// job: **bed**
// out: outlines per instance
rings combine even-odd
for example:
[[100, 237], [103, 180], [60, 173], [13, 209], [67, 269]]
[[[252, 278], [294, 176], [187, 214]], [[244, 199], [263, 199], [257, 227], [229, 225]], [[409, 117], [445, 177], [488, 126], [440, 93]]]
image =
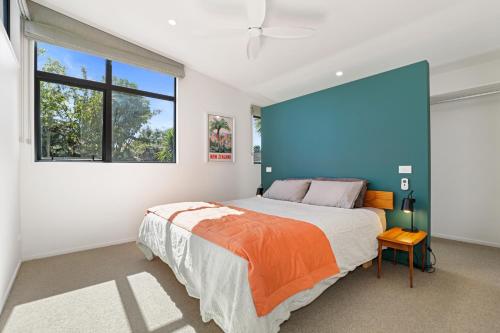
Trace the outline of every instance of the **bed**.
[[[313, 224], [321, 229], [328, 239], [337, 261], [339, 273], [322, 280], [309, 289], [299, 292], [285, 300], [264, 316], [257, 316], [248, 280], [248, 262], [235, 254], [167, 221], [159, 216], [149, 212], [145, 217], [140, 227], [137, 243], [147, 259], [151, 261], [155, 255], [169, 265], [177, 278], [186, 288], [189, 295], [200, 300], [200, 309], [202, 320], [206, 322], [213, 320], [226, 332], [278, 332], [280, 325], [290, 317], [291, 312], [309, 304], [331, 285], [357, 267], [377, 257], [377, 243], [376, 236], [386, 229], [385, 211], [380, 208], [369, 208], [345, 209], [269, 199], [258, 197], [231, 201], [222, 204], [272, 215], [295, 219]], [[365, 202], [369, 201], [368, 206], [390, 208], [381, 194], [390, 192], [368, 191]]]

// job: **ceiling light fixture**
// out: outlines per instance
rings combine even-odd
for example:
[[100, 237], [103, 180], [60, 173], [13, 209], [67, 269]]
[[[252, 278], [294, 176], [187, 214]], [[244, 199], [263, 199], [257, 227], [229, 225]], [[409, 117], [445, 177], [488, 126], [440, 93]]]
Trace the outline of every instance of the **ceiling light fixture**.
[[336, 74], [337, 77], [339, 77], [343, 75], [343, 72], [341, 71], [337, 71]]
[[177, 24], [175, 20], [173, 19], [169, 19], [168, 22], [171, 26], [175, 26]]

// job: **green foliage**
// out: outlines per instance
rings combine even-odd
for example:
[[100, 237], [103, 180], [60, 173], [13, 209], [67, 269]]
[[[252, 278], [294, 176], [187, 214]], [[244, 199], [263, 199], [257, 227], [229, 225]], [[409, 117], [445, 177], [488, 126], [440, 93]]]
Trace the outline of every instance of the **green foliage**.
[[161, 161], [173, 161], [175, 158], [174, 154], [175, 150], [175, 135], [174, 130], [173, 128], [169, 128], [164, 134], [162, 140], [161, 146], [161, 150], [160, 151], [156, 153], [156, 158]]
[[257, 133], [261, 134], [261, 118], [255, 117], [254, 118], [254, 125]]
[[213, 131], [215, 130], [217, 132], [217, 136], [219, 136], [222, 129], [230, 130], [230, 128], [227, 122], [224, 118], [213, 118], [215, 119], [211, 120], [210, 126], [210, 130]]
[[215, 117], [210, 121], [209, 130], [212, 132], [216, 131], [216, 140], [210, 139], [210, 151], [213, 152], [223, 153], [227, 153], [231, 152], [232, 147], [231, 146], [231, 141], [232, 139], [230, 133], [226, 137], [226, 142], [222, 139], [220, 134], [223, 129], [230, 131], [229, 125], [225, 119], [220, 117]]
[[[49, 82], [41, 82], [40, 88], [42, 140], [42, 157], [91, 158], [101, 159], [102, 125], [102, 115], [103, 93]], [[43, 68], [44, 71], [62, 75], [66, 75], [66, 68], [58, 61], [49, 58]], [[82, 70], [83, 75], [87, 73]]]
[[[42, 81], [40, 87], [40, 113], [42, 146], [42, 158], [48, 158], [53, 157], [79, 159], [101, 159], [102, 155], [103, 110], [103, 92]], [[113, 129], [112, 148], [112, 159], [119, 161], [163, 161], [170, 162], [174, 160], [174, 148], [175, 140], [172, 129], [165, 131], [151, 128], [148, 124], [152, 117], [158, 114], [161, 110], [152, 110], [148, 97], [114, 92], [112, 98], [112, 125]], [[41, 70], [66, 76], [66, 68], [59, 61], [48, 58]], [[138, 87], [134, 82], [114, 77], [112, 82], [117, 85], [133, 88]], [[81, 67], [82, 77], [87, 78], [87, 68]], [[45, 51], [39, 48], [39, 54]]]
[[253, 150], [254, 154], [253, 155], [253, 159], [254, 163], [261, 163], [261, 146], [259, 145], [254, 145]]

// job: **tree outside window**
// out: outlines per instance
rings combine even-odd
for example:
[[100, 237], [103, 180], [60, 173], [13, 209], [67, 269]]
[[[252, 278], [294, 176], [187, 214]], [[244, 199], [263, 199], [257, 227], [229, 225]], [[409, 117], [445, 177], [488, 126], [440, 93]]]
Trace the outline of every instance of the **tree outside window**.
[[[107, 82], [106, 78], [115, 63], [101, 58], [43, 43], [37, 43], [37, 60], [36, 85], [38, 97], [38, 137], [37, 152], [38, 160], [77, 160], [139, 162], [175, 162], [175, 79], [163, 73], [158, 73], [116, 62], [117, 72], [120, 76], [112, 74], [112, 82]], [[105, 126], [105, 116], [110, 113], [111, 126]], [[106, 98], [109, 93], [111, 107], [107, 107]]]

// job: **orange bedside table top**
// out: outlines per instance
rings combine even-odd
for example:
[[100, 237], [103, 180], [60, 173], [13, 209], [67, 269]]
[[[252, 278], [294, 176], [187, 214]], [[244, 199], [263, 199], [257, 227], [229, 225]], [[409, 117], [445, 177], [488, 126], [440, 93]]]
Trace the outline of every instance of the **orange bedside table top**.
[[403, 231], [402, 228], [394, 227], [384, 232], [377, 237], [378, 240], [387, 241], [394, 243], [405, 245], [415, 245], [421, 242], [428, 234], [424, 231], [419, 231], [414, 233]]

